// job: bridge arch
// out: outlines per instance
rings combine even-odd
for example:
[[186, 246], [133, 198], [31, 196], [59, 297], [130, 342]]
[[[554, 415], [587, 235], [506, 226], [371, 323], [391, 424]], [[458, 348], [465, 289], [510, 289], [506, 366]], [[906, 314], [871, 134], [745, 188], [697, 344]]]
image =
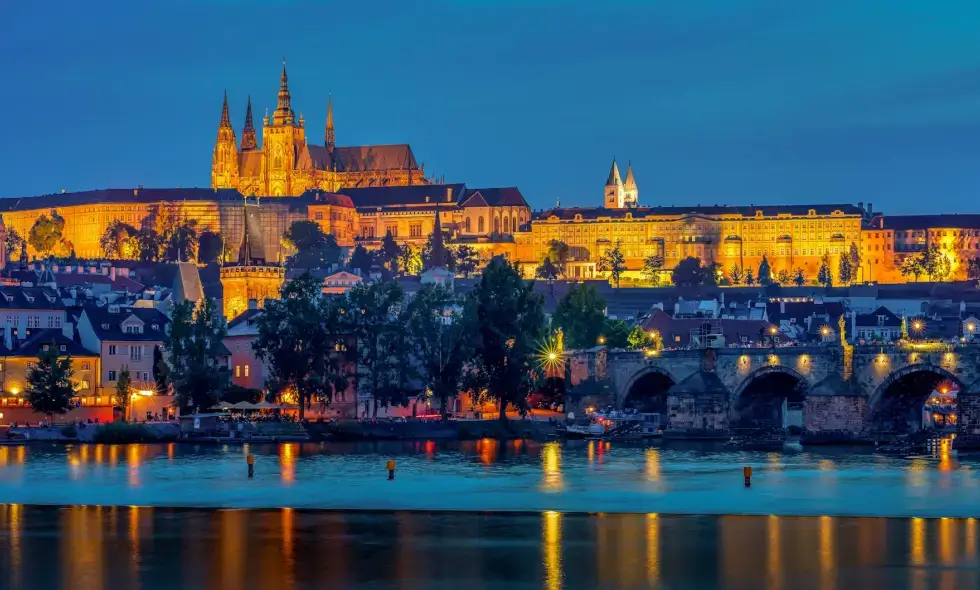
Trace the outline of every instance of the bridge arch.
[[902, 433], [919, 430], [923, 427], [922, 418], [922, 410], [926, 401], [935, 390], [947, 384], [950, 389], [956, 387], [961, 394], [968, 391], [965, 382], [945, 368], [929, 363], [905, 365], [889, 373], [868, 399], [868, 410], [872, 430]]
[[667, 392], [679, 381], [668, 371], [660, 367], [648, 366], [634, 374], [627, 383], [623, 390], [619, 406], [623, 409], [636, 409], [642, 412], [652, 412], [666, 414], [667, 402]]
[[784, 402], [798, 410], [798, 416], [802, 416], [802, 404], [810, 384], [809, 380], [799, 372], [789, 367], [778, 365], [766, 365], [751, 372], [733, 389], [731, 408], [731, 423], [737, 427], [761, 427], [781, 429], [784, 424], [783, 406]]

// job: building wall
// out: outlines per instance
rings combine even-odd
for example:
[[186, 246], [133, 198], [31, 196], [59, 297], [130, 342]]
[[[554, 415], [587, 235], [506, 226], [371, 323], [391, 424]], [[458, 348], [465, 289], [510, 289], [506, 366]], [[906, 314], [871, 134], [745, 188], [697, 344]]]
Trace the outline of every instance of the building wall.
[[281, 267], [267, 267], [251, 266], [247, 267], [230, 266], [221, 268], [220, 277], [223, 293], [223, 313], [225, 318], [230, 321], [248, 309], [249, 301], [255, 300], [259, 308], [263, 307], [266, 299], [278, 299], [281, 287], [285, 279], [285, 269]]
[[[22, 395], [28, 385], [27, 376], [30, 366], [37, 362], [37, 358], [19, 357], [2, 357], [0, 368], [0, 384], [2, 384], [2, 393], [15, 396]], [[74, 374], [72, 381], [76, 385], [78, 397], [91, 397], [97, 395], [98, 391], [99, 357], [93, 356], [75, 356], [71, 357]]]
[[249, 335], [247, 336], [227, 336], [223, 342], [231, 353], [230, 370], [231, 368], [232, 383], [242, 387], [263, 390], [265, 386], [265, 374], [263, 362], [253, 352], [251, 345], [256, 337]]
[[[101, 355], [101, 370], [99, 376], [100, 395], [114, 395], [118, 377], [122, 371], [126, 369], [130, 370], [131, 388], [137, 390], [154, 390], [156, 386], [153, 377], [154, 347], [163, 347], [164, 343], [160, 341], [144, 341], [138, 342], [116, 341], [103, 341], [99, 348]], [[139, 360], [133, 358], [135, 347], [140, 349]]]

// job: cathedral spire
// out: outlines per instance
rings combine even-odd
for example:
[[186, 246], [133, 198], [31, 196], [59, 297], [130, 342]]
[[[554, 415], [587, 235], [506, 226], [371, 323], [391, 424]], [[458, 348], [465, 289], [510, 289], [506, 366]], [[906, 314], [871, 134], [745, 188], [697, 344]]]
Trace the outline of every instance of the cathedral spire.
[[607, 179], [606, 186], [617, 186], [622, 185], [622, 182], [618, 166], [614, 157], [609, 175]]
[[221, 117], [219, 125], [219, 129], [233, 129], [230, 120], [227, 93], [225, 90], [224, 95]]
[[632, 167], [631, 162], [629, 162], [625, 181], [624, 186], [627, 190], [632, 189], [636, 189], [637, 187]]
[[256, 131], [253, 122], [253, 118], [251, 100], [249, 95], [248, 99], [246, 115], [241, 142], [241, 151], [251, 151], [257, 149], [257, 144]]
[[325, 145], [328, 150], [332, 150], [335, 146], [335, 135], [333, 119], [332, 96], [328, 96], [328, 101], [327, 116], [325, 130]]
[[294, 118], [294, 114], [291, 108], [291, 98], [288, 86], [288, 78], [286, 68], [285, 59], [283, 59], [283, 68], [280, 80], [281, 81], [280, 88], [278, 95], [278, 105], [276, 110], [273, 115], [274, 124], [292, 124]]

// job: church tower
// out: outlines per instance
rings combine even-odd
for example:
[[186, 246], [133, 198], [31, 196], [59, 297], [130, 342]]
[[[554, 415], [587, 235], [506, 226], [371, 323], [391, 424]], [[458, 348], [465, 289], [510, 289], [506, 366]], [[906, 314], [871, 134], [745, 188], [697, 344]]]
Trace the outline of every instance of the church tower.
[[638, 189], [631, 163], [629, 161], [627, 173], [624, 185], [624, 203], [625, 207], [630, 208], [638, 207]]
[[328, 101], [327, 116], [325, 130], [325, 147], [332, 152], [335, 147], [335, 135], [333, 119], [332, 101], [332, 97], [328, 97]]
[[250, 96], [248, 98], [246, 115], [241, 142], [241, 152], [252, 151], [257, 150], [257, 144], [256, 131], [253, 122], [252, 106]]
[[227, 93], [225, 93], [217, 137], [213, 153], [212, 172], [212, 188], [216, 189], [223, 188], [237, 188], [239, 179], [239, 161], [235, 133], [231, 124], [228, 105]]
[[284, 62], [280, 82], [280, 89], [278, 95], [278, 104], [270, 123], [264, 119], [263, 142], [264, 162], [269, 196], [287, 196], [301, 193], [305, 187], [300, 185], [294, 186], [293, 172], [295, 168], [297, 147], [305, 143], [305, 133], [302, 116], [297, 123], [291, 104], [291, 98], [288, 86], [288, 78]]
[[615, 158], [614, 157], [610, 172], [606, 182], [604, 205], [606, 208], [617, 209], [624, 208], [624, 187]]
[[222, 306], [224, 317], [230, 321], [251, 307], [263, 308], [266, 299], [278, 299], [285, 279], [285, 268], [267, 261], [262, 233], [263, 227], [258, 199], [253, 202], [247, 198], [243, 201], [242, 240], [236, 264], [221, 267], [219, 274], [222, 287]]

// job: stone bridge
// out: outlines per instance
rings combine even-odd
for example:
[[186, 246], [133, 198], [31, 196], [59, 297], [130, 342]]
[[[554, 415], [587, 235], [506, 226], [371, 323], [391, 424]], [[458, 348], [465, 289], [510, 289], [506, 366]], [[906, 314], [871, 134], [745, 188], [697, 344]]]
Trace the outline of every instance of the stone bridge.
[[885, 434], [903, 433], [920, 428], [923, 402], [935, 390], [959, 391], [960, 432], [980, 437], [980, 345], [944, 345], [933, 343], [845, 347], [838, 344], [792, 347], [661, 350], [657, 353], [638, 351], [612, 351], [602, 348], [570, 354], [568, 365], [568, 408], [578, 413], [590, 407], [636, 408], [667, 415], [667, 437], [720, 438], [729, 436], [732, 428], [766, 425], [785, 427], [787, 418], [805, 429], [805, 440], [812, 442], [867, 441]]

